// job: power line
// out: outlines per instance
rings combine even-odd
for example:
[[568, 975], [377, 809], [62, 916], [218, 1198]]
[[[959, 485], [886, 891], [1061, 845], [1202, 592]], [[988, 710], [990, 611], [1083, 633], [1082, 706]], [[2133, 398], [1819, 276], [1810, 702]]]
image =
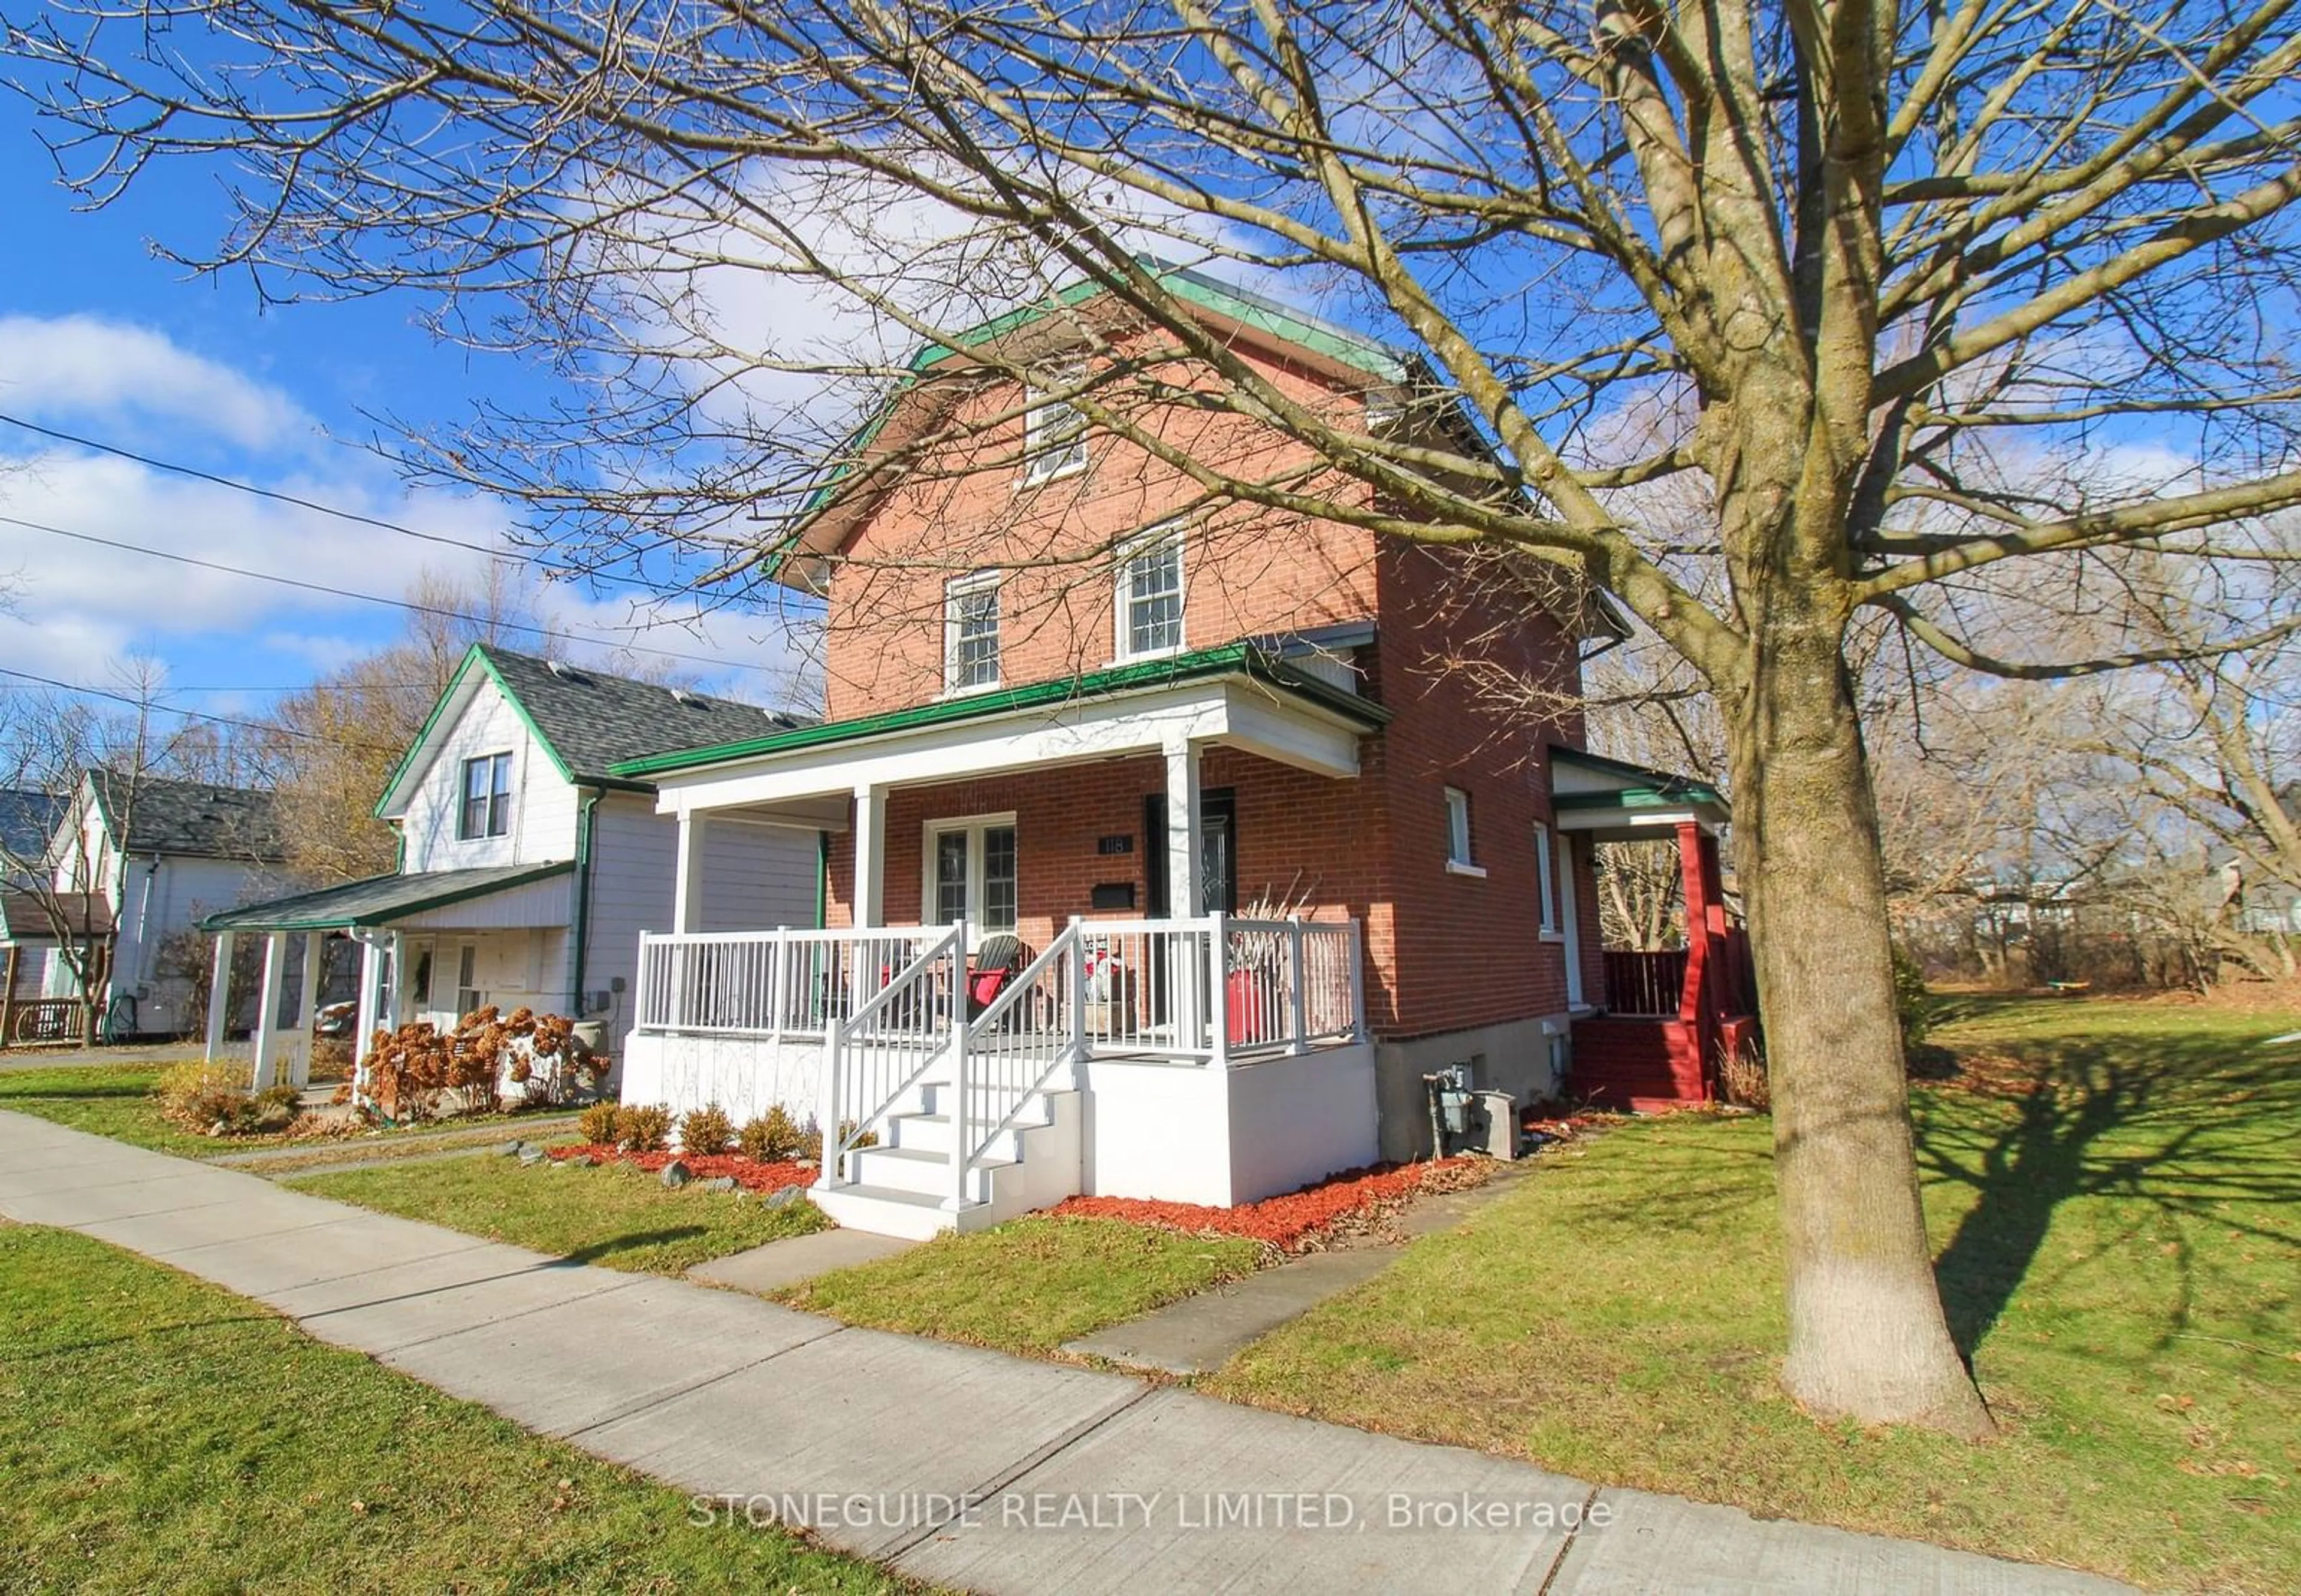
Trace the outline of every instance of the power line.
[[139, 555], [250, 580], [265, 581], [317, 594], [381, 606], [481, 626], [493, 626], [558, 641], [617, 648], [724, 669], [736, 668], [771, 673], [775, 667], [663, 648], [608, 637], [589, 636], [496, 617], [481, 616], [403, 599], [395, 599], [141, 546], [0, 514], [0, 522], [83, 543]]
[[228, 725], [270, 735], [280, 735], [304, 740], [322, 741], [397, 757], [405, 750], [379, 744], [356, 742], [330, 733], [305, 731], [292, 727], [180, 708], [97, 688], [85, 687], [0, 665], [0, 673], [22, 681], [80, 696], [99, 698], [180, 718]]
[[[34, 422], [6, 413], [0, 413], [0, 422], [48, 439], [276, 502], [430, 543], [503, 560], [517, 556], [519, 550], [490, 547], [414, 528], [400, 522], [328, 504]], [[698, 590], [688, 585], [669, 587], [640, 578], [607, 571], [580, 571], [538, 563], [548, 573], [636, 588], [662, 597]]]

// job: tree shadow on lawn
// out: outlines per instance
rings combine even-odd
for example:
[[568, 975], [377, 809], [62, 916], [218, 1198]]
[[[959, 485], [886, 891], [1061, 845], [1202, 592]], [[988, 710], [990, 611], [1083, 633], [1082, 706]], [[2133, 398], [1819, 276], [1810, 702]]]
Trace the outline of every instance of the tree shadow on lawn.
[[[2004, 1121], [1955, 1115], [1921, 1097], [1920, 1165], [1935, 1180], [1972, 1187], [1978, 1195], [1937, 1261], [1937, 1274], [1953, 1333], [1968, 1360], [2006, 1310], [2034, 1264], [2061, 1206], [2073, 1198], [2129, 1203], [2149, 1219], [2185, 1220], [2288, 1247], [2301, 1246], [2301, 1234], [2272, 1229], [2223, 1209], [2223, 1205], [2301, 1204], [2301, 1170], [2291, 1152], [2301, 1124], [2301, 1074], [2285, 1050], [2268, 1051], [2225, 1034], [2135, 1036], [2105, 1031], [2021, 1040], [2007, 1047], [2031, 1073]], [[2180, 1286], [2167, 1311], [2176, 1330], [2188, 1321], [2194, 1259], [2185, 1238], [2165, 1249], [2180, 1273]]]
[[559, 1266], [577, 1266], [593, 1263], [627, 1252], [695, 1240], [711, 1234], [710, 1227], [702, 1225], [685, 1225], [665, 1229], [617, 1235], [562, 1255], [556, 1261]]

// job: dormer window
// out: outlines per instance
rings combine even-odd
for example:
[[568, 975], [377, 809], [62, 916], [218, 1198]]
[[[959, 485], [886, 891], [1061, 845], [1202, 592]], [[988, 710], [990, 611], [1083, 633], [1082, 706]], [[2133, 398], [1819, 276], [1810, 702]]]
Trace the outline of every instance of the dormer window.
[[948, 584], [946, 598], [946, 688], [954, 694], [997, 687], [1000, 681], [1000, 592], [997, 574], [985, 572], [958, 579]]
[[1026, 414], [1023, 481], [1032, 485], [1084, 469], [1087, 462], [1086, 444], [1087, 417], [1067, 399], [1054, 397], [1054, 389], [1073, 389], [1084, 379], [1084, 368], [1074, 368], [1049, 375], [1050, 388], [1032, 388]]
[[462, 840], [506, 836], [510, 831], [512, 755], [506, 751], [466, 759], [463, 765], [463, 797], [457, 835]]
[[1117, 572], [1117, 656], [1122, 660], [1150, 658], [1178, 652], [1184, 646], [1184, 600], [1182, 530], [1178, 527], [1154, 531], [1123, 552]]

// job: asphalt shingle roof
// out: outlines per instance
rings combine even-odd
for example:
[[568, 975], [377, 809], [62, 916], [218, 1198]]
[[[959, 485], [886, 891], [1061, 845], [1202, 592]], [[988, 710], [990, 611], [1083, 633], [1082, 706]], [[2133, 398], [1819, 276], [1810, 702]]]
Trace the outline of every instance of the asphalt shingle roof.
[[605, 779], [617, 764], [671, 752], [744, 740], [812, 723], [808, 718], [574, 666], [555, 666], [543, 659], [481, 644], [481, 652], [572, 774], [579, 778]]
[[116, 834], [124, 814], [130, 831], [123, 844], [129, 852], [184, 855], [277, 863], [288, 855], [273, 792], [146, 776], [133, 781], [118, 773], [96, 768], [88, 773]]
[[563, 861], [381, 876], [231, 909], [211, 915], [202, 922], [202, 930], [315, 930], [386, 925], [404, 916], [569, 873], [573, 862]]
[[0, 789], [0, 849], [13, 860], [37, 860], [42, 857], [69, 803], [68, 798], [38, 790]]
[[78, 892], [44, 893], [12, 889], [0, 892], [0, 937], [12, 943], [54, 939], [57, 916], [62, 918], [66, 936], [76, 940], [87, 936], [92, 928], [109, 935], [110, 907], [99, 895]]

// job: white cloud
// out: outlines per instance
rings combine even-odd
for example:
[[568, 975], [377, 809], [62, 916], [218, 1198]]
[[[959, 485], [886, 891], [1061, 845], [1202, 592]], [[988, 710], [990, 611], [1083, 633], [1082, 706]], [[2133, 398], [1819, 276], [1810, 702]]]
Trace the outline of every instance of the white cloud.
[[50, 318], [14, 315], [0, 317], [0, 407], [37, 421], [120, 420], [130, 416], [163, 419], [248, 448], [272, 448], [301, 442], [316, 429], [312, 418], [282, 390], [180, 347], [163, 332], [121, 321], [83, 313]]

